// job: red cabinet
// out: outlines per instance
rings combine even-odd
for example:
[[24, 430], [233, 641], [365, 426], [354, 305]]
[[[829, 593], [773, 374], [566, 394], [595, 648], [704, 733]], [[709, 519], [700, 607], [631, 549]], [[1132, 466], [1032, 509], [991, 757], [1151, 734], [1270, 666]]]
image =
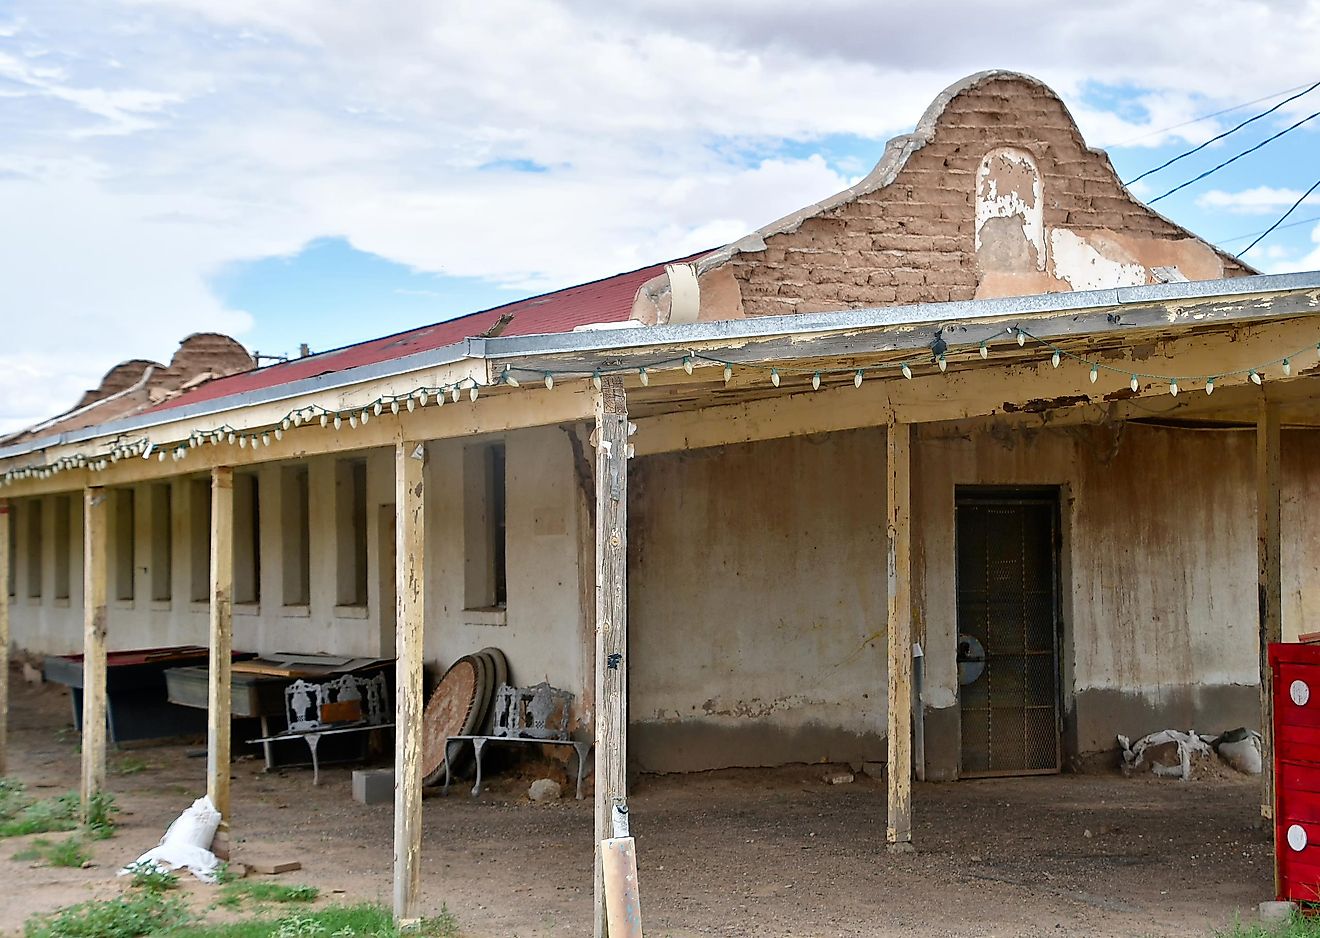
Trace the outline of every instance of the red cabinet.
[[1312, 902], [1320, 900], [1320, 644], [1271, 643], [1267, 652], [1273, 680], [1273, 709], [1275, 792], [1275, 843], [1279, 899]]

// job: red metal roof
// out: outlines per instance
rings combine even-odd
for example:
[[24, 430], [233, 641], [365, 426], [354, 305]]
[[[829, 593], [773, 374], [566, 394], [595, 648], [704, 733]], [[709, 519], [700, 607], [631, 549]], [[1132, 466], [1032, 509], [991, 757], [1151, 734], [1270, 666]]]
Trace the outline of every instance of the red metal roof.
[[643, 283], [663, 272], [666, 264], [682, 262], [702, 255], [696, 254], [673, 261], [669, 261], [392, 335], [211, 381], [151, 408], [157, 411], [177, 406], [212, 400], [389, 360], [420, 352], [441, 348], [484, 333], [504, 315], [513, 316], [500, 335], [524, 335], [562, 333], [584, 324], [628, 320], [636, 292]]

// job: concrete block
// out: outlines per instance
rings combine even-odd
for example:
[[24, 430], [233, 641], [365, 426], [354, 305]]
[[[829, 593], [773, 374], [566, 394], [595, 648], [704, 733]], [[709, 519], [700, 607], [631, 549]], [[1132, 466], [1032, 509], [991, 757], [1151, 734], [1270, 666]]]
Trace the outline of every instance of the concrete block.
[[1261, 921], [1266, 922], [1286, 921], [1299, 907], [1295, 902], [1287, 901], [1266, 901], [1260, 903], [1258, 908]]
[[394, 797], [395, 775], [393, 769], [369, 769], [367, 770], [354, 770], [352, 777], [352, 798], [362, 804], [374, 804], [391, 803]]

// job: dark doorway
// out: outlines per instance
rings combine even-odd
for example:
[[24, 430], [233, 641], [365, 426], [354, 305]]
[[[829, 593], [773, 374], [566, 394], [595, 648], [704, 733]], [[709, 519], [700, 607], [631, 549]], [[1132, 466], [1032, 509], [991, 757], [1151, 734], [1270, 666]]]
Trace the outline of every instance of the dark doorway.
[[1057, 489], [958, 488], [956, 492], [957, 605], [962, 777], [1058, 773], [1061, 763], [1059, 637], [1059, 501]]

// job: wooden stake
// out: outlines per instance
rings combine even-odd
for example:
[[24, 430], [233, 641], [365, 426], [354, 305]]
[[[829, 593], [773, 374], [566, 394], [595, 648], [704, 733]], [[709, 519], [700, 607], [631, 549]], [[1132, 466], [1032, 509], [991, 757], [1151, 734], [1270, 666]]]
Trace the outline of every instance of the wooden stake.
[[599, 843], [612, 836], [612, 813], [616, 802], [627, 802], [627, 622], [626, 613], [628, 416], [622, 379], [617, 376], [603, 377], [596, 403], [596, 624], [595, 685], [596, 713], [595, 736], [595, 842], [594, 935], [601, 938], [608, 934]]
[[1273, 730], [1272, 676], [1268, 661], [1268, 645], [1282, 640], [1280, 424], [1278, 407], [1262, 398], [1258, 415], [1256, 472], [1257, 478], [1259, 655], [1262, 749], [1262, 774], [1261, 817], [1272, 821], [1274, 814]]
[[9, 500], [0, 499], [0, 777], [7, 773], [7, 738], [9, 699], [8, 691], [10, 629], [9, 618], [9, 545], [11, 518]]
[[107, 707], [106, 687], [108, 492], [100, 487], [90, 487], [84, 490], [85, 518], [83, 694], [80, 804], [82, 817], [86, 820], [93, 796], [104, 788], [106, 759]]
[[227, 839], [230, 817], [232, 620], [233, 557], [233, 467], [217, 467], [212, 470], [209, 636], [209, 665], [207, 780], [207, 794], [223, 819], [217, 836], [222, 842]]
[[394, 914], [397, 921], [416, 918], [416, 903], [419, 890], [422, 823], [422, 747], [424, 627], [425, 535], [424, 444], [402, 440], [396, 444], [396, 611], [395, 823], [394, 834]]
[[894, 421], [887, 426], [887, 466], [888, 554], [887, 558], [888, 630], [888, 811], [887, 842], [892, 852], [911, 851], [912, 697], [911, 531], [910, 469], [911, 424]]

